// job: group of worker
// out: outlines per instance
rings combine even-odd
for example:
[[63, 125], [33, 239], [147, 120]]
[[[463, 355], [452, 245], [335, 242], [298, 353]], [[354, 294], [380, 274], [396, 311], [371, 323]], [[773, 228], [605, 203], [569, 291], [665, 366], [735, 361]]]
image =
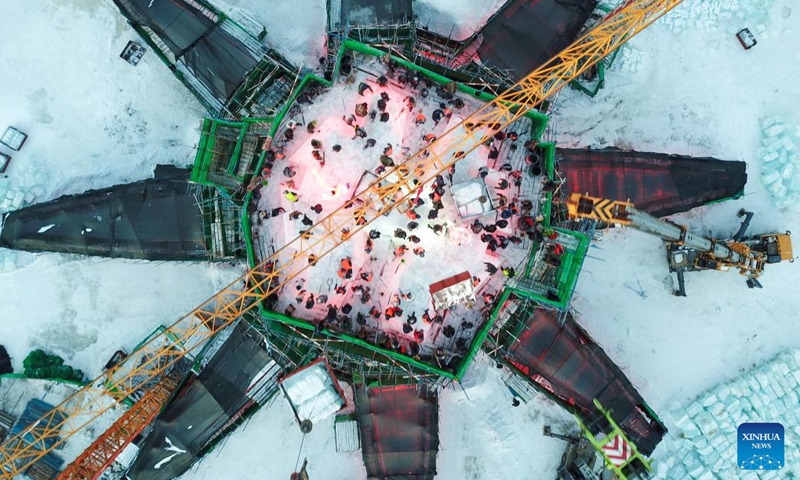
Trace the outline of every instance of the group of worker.
[[[517, 217], [526, 213], [509, 189], [521, 186], [522, 172], [513, 170], [510, 163], [502, 163], [498, 169], [494, 167], [499, 157], [503, 141], [510, 141], [513, 152], [518, 137], [516, 133], [498, 131], [494, 136], [494, 144], [489, 146], [486, 165], [477, 174], [485, 179], [492, 169], [506, 175], [492, 184], [497, 195], [495, 206], [499, 205], [499, 216], [493, 223], [476, 220], [470, 226], [471, 231], [480, 237], [490, 253], [523, 242], [515, 232], [518, 222]], [[445, 179], [439, 174], [426, 193], [413, 200], [412, 207], [405, 212], [409, 220], [406, 229], [398, 228], [393, 232], [393, 238], [412, 243], [411, 248], [403, 242], [393, 249], [394, 258], [404, 262], [409, 251], [419, 257], [425, 257], [423, 235], [415, 230], [427, 219], [427, 227], [437, 235], [446, 234], [448, 222], [437, 221], [444, 206]], [[436, 88], [441, 101], [435, 103], [429, 120], [416, 98], [427, 98], [433, 85], [420, 79], [407, 78], [405, 83], [420, 89], [402, 100], [403, 107], [409, 112], [411, 121], [421, 130], [436, 127], [442, 120], [449, 121], [454, 113], [451, 109], [460, 109], [465, 103], [453, 96], [455, 84]], [[378, 88], [362, 81], [356, 89], [368, 101], [357, 101], [353, 112], [343, 117], [344, 122], [353, 128], [354, 139], [367, 137], [367, 121], [390, 121], [389, 109], [390, 101], [400, 102], [399, 97], [392, 98], [385, 89], [389, 80], [383, 75], [377, 79]], [[424, 329], [415, 329], [416, 315], [413, 311], [403, 319], [404, 312], [399, 300], [382, 309], [373, 306], [367, 315], [361, 312], [354, 312], [359, 331], [366, 327], [367, 319], [402, 320], [401, 330], [417, 348], [406, 347], [417, 352], [425, 337]], [[349, 256], [341, 259], [337, 274], [341, 282], [336, 288], [337, 295], [346, 295], [349, 285], [354, 294], [358, 294], [363, 303], [370, 298], [370, 283], [373, 279], [373, 271], [354, 273], [353, 260]], [[308, 310], [322, 303], [328, 308], [323, 324], [341, 323], [342, 313], [348, 314], [353, 307], [346, 303], [340, 308], [328, 303], [327, 295], [314, 295], [303, 290], [297, 302], [305, 305]], [[297, 172], [293, 167], [288, 166], [282, 170], [287, 180], [283, 193], [288, 202], [297, 203], [300, 196], [292, 181]], [[298, 125], [290, 125], [285, 132], [283, 141], [267, 156], [273, 161], [284, 157], [283, 146], [295, 139], [294, 130]], [[394, 150], [390, 144], [383, 149], [378, 174], [394, 166]], [[322, 168], [325, 162], [324, 146], [320, 140], [311, 139], [312, 155]], [[364, 252], [370, 257], [376, 247], [375, 240], [382, 235], [378, 230], [371, 230], [364, 244]], [[289, 216], [293, 220], [301, 220], [304, 226], [311, 226], [315, 222], [306, 214], [294, 209]], [[419, 131], [420, 138], [428, 145], [436, 141], [436, 133], [429, 131]], [[422, 323], [442, 322], [442, 317], [436, 314], [432, 319], [427, 310], [422, 316]], [[493, 267], [495, 272], [500, 269], [505, 277], [512, 278], [516, 275], [512, 267]], [[446, 325], [442, 331], [446, 338], [452, 338], [456, 332], [454, 326]], [[259, 212], [261, 218], [283, 214], [282, 209]], [[316, 132], [316, 122], [309, 122], [307, 130], [310, 135]], [[445, 173], [452, 185], [455, 164]], [[315, 214], [322, 213], [322, 206], [318, 204], [310, 209]], [[375, 147], [377, 141], [368, 138], [365, 148]], [[455, 152], [457, 159], [464, 157], [465, 152]], [[269, 161], [267, 174], [271, 174], [273, 164]], [[421, 178], [425, 172], [415, 172], [415, 177]], [[334, 145], [332, 151], [339, 151], [342, 146]], [[478, 285], [481, 279], [474, 275], [473, 280]], [[375, 90], [385, 90], [376, 95]], [[358, 286], [362, 282], [367, 286]]]

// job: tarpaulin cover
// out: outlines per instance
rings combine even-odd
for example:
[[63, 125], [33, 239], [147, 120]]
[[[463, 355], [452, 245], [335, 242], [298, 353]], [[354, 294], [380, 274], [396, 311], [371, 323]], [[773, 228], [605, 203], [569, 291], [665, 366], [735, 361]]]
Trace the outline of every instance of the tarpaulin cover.
[[[658, 421], [647, 414], [644, 401], [630, 382], [599, 346], [581, 329], [570, 315], [561, 327], [556, 312], [539, 308], [534, 311], [527, 321], [525, 327], [509, 349], [505, 358], [533, 380], [544, 386], [567, 404], [575, 407], [584, 420], [598, 413], [592, 399], [598, 399], [605, 409], [611, 410], [613, 419], [617, 422], [631, 441], [646, 455], [651, 454], [666, 432], [666, 428]], [[541, 382], [540, 375], [547, 382]]]
[[183, 0], [113, 0], [134, 26], [146, 26], [153, 30], [158, 36], [169, 48], [175, 57], [181, 56], [184, 50], [215, 28], [215, 21], [210, 18], [203, 12]]
[[[10, 436], [19, 435], [24, 443], [31, 446], [34, 451], [51, 450], [59, 439], [48, 432], [48, 425], [58, 425], [69, 417], [63, 410], [55, 410], [54, 406], [35, 398], [28, 402], [22, 414], [10, 432]], [[65, 461], [51, 451], [36, 462], [43, 462], [59, 471]], [[39, 420], [47, 416], [51, 421], [40, 424]]]
[[203, 229], [202, 215], [194, 197], [188, 191], [188, 170], [159, 166], [156, 170], [156, 178], [75, 195], [69, 195], [41, 204], [34, 205], [8, 214], [0, 238], [0, 245], [8, 248], [31, 251], [48, 251], [122, 258], [161, 260], [190, 260], [207, 258]]
[[394, 24], [410, 22], [413, 18], [412, 0], [331, 0], [331, 3], [336, 2], [341, 4], [341, 21], [340, 25], [344, 26], [348, 24], [358, 26], [384, 24]]
[[2, 345], [0, 345], [0, 374], [12, 373], [13, 369], [10, 358], [5, 347]]
[[477, 50], [479, 57], [484, 64], [509, 71], [515, 81], [524, 77], [572, 43], [597, 4], [597, 0], [512, 0], [493, 17], [480, 32], [482, 38]]
[[221, 103], [225, 103], [231, 97], [247, 75], [258, 63], [258, 59], [239, 41], [226, 32], [220, 29], [215, 29], [188, 49], [182, 57], [188, 68], [215, 96]]
[[685, 156], [606, 149], [595, 150], [579, 149], [556, 149], [557, 168], [566, 180], [564, 195], [575, 192], [612, 200], [631, 201], [637, 209], [658, 216], [665, 216], [715, 201], [741, 196], [747, 179], [745, 161], [725, 161], [707, 157], [697, 158]]
[[259, 55], [253, 53], [239, 40], [223, 29], [213, 18], [218, 19], [220, 15], [205, 8], [206, 13], [197, 8], [198, 3], [179, 0], [113, 0], [133, 25], [149, 27], [166, 44], [177, 60], [181, 60], [197, 79], [205, 85], [216, 99], [223, 105], [228, 101], [250, 71], [256, 66], [260, 59]]
[[361, 435], [363, 456], [369, 480], [433, 480], [436, 473], [436, 457], [439, 445], [438, 426], [438, 398], [436, 392], [426, 386], [404, 385], [398, 386], [366, 388], [362, 386], [357, 388], [355, 394], [356, 413]]
[[199, 376], [191, 378], [188, 385], [157, 419], [153, 430], [141, 447], [141, 453], [134, 463], [129, 475], [132, 479], [151, 480], [167, 480], [180, 476], [196, 461], [203, 448], [228, 421], [242, 409], [252, 403], [245, 392], [255, 377], [271, 360], [259, 343], [248, 335], [247, 328], [240, 323]]

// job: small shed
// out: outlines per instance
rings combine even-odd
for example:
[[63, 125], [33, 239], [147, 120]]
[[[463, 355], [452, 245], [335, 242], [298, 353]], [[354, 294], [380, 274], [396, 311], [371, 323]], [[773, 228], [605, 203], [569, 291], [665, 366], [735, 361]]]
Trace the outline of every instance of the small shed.
[[429, 291], [433, 300], [435, 309], [446, 309], [466, 301], [470, 305], [474, 305], [475, 301], [474, 290], [470, 273], [467, 271], [463, 272], [434, 283], [429, 286]]
[[292, 373], [281, 380], [280, 385], [299, 422], [308, 420], [314, 423], [327, 417], [344, 407], [346, 403], [344, 394], [337, 380], [325, 359], [319, 359]]
[[458, 213], [461, 219], [466, 220], [495, 210], [490, 196], [483, 178], [474, 178], [465, 182], [458, 183], [451, 186], [451, 193], [456, 204]]

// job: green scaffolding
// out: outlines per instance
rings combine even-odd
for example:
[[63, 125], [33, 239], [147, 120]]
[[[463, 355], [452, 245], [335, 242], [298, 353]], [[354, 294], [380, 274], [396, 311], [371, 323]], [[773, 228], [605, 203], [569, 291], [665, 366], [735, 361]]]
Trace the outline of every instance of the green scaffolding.
[[[413, 376], [419, 378], [432, 375], [442, 379], [457, 380], [462, 378], [489, 330], [493, 317], [490, 318], [474, 338], [466, 355], [454, 371], [449, 371], [379, 347], [350, 335], [329, 331], [322, 332], [328, 341], [318, 340], [332, 351], [343, 352], [356, 358], [372, 359], [400, 364]], [[312, 73], [305, 75], [291, 94], [282, 109], [273, 117], [264, 118], [259, 120], [271, 122], [267, 136], [273, 137], [295, 100], [305, 89], [315, 85], [331, 87], [339, 76], [341, 59], [346, 52], [355, 52], [379, 58], [386, 57], [387, 53], [369, 45], [365, 45], [347, 38], [342, 43], [337, 54], [331, 82]], [[260, 325], [255, 321], [256, 326], [262, 328], [265, 333], [271, 329], [275, 329], [284, 335], [291, 335], [300, 332], [313, 332], [314, 326], [311, 322], [301, 319], [290, 317], [271, 310], [262, 302], [258, 308], [264, 324]], [[397, 56], [390, 55], [391, 59], [401, 66], [420, 73], [439, 85], [451, 84], [451, 79], [433, 72]], [[252, 238], [252, 226], [249, 216], [244, 210], [241, 221], [245, 236], [248, 262], [251, 268], [258, 264]], [[531, 138], [539, 140], [544, 132], [549, 118], [539, 111], [531, 110], [524, 115], [532, 121]], [[459, 91], [486, 102], [492, 101], [495, 97], [490, 94], [462, 84], [456, 83]], [[548, 160], [548, 168], [552, 175], [555, 144], [543, 144]], [[552, 196], [548, 193], [546, 205], [542, 209], [549, 215]], [[265, 152], [261, 152], [255, 171], [259, 171], [264, 161]], [[244, 196], [244, 205], [252, 201], [252, 193], [247, 191]], [[567, 275], [564, 280], [565, 284], [574, 283], [571, 275]], [[208, 158], [198, 154], [198, 161], [202, 160], [208, 163]], [[196, 165], [199, 177], [204, 169]], [[281, 324], [290, 328], [282, 330], [278, 329]], [[308, 345], [309, 353], [314, 348]]]
[[[629, 440], [622, 430], [612, 417], [610, 411], [604, 408], [598, 400], [594, 399], [594, 403], [601, 415], [595, 421], [603, 425], [600, 429], [603, 433], [596, 436], [592, 433], [592, 425], [586, 425], [579, 415], [574, 415], [582, 431], [594, 448], [603, 459], [605, 467], [613, 472], [619, 480], [631, 480], [643, 477], [647, 478], [652, 470], [650, 463], [638, 450], [635, 444]], [[610, 459], [603, 448], [607, 443], [617, 436], [627, 443], [631, 450], [632, 455], [622, 462], [616, 463]]]
[[273, 118], [247, 118], [237, 121], [206, 118], [203, 123], [195, 161], [190, 177], [190, 182], [218, 188], [230, 196], [241, 196], [241, 190], [255, 175], [256, 165], [260, 165], [264, 154], [262, 146], [273, 130]]

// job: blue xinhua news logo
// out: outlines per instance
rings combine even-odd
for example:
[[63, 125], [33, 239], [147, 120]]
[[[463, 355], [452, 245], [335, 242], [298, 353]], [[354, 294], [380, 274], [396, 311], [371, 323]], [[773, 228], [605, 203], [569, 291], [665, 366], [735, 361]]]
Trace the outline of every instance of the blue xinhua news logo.
[[784, 465], [784, 427], [779, 423], [744, 423], [739, 426], [737, 431], [738, 441], [738, 465], [741, 470], [781, 470]]

